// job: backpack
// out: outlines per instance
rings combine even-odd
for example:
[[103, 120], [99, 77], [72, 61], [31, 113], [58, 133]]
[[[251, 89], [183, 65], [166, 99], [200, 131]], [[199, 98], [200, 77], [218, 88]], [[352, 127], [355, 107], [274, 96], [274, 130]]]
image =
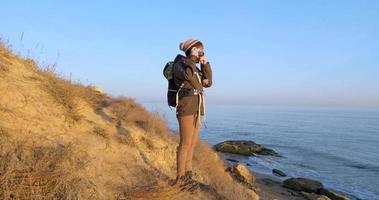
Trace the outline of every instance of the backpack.
[[170, 61], [168, 62], [167, 62], [163, 70], [163, 74], [164, 76], [168, 81], [168, 82], [167, 101], [168, 105], [176, 108], [178, 103], [179, 97], [179, 92], [183, 86], [185, 84], [183, 83], [179, 86], [175, 83], [174, 79], [173, 72], [174, 61]]

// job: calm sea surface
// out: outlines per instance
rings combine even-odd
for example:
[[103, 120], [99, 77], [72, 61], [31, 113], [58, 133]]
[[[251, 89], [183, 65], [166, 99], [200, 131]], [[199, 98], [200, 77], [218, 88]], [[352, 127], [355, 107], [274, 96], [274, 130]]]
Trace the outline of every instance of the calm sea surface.
[[[322, 181], [324, 185], [349, 194], [361, 199], [374, 200], [379, 198], [379, 109], [357, 108], [273, 107], [269, 106], [223, 105], [207, 105], [206, 121], [207, 129], [203, 125], [199, 136], [212, 145], [225, 140], [234, 139], [252, 140], [272, 148], [284, 156], [277, 158], [264, 156], [254, 157], [247, 157], [244, 162], [248, 162], [253, 170], [270, 175], [273, 168], [280, 169], [292, 177], [306, 177]], [[167, 117], [170, 129], [179, 130], [174, 110], [170, 110], [166, 104], [144, 103], [145, 107], [150, 110], [159, 112]]]

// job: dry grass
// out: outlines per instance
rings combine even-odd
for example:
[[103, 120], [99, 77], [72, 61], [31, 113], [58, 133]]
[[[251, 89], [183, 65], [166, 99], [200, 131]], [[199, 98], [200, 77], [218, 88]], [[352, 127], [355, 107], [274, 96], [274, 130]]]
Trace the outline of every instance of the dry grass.
[[105, 143], [105, 148], [108, 148], [110, 145], [110, 138], [111, 140], [109, 132], [106, 131], [106, 130], [99, 126], [95, 126], [93, 129], [92, 133], [99, 137], [103, 139]]
[[12, 53], [12, 46], [9, 41], [5, 41], [4, 39], [0, 38], [0, 51], [8, 52], [6, 53], [9, 55], [13, 54]]
[[65, 116], [67, 120], [72, 120], [72, 122], [76, 122], [80, 121], [82, 117], [79, 113], [77, 102], [76, 103], [77, 98], [77, 94], [75, 89], [76, 87], [69, 81], [59, 77], [55, 71], [55, 66], [51, 67], [47, 67], [44, 69], [40, 70], [40, 74], [44, 76], [46, 80], [44, 82], [44, 89], [55, 99], [58, 104], [63, 106], [66, 109]]
[[116, 141], [120, 143], [120, 144], [124, 144], [129, 146], [133, 145], [133, 143], [130, 138], [124, 135], [118, 134], [116, 135], [115, 136]]
[[98, 108], [102, 102], [109, 98], [109, 97], [104, 94], [101, 94], [91, 89], [91, 86], [85, 86], [80, 83], [75, 83], [72, 81], [66, 79], [61, 75], [56, 72], [55, 66], [46, 66], [48, 67], [38, 69], [39, 74], [45, 78], [44, 89], [56, 100], [58, 104], [63, 106], [66, 110], [65, 118], [73, 122], [79, 122], [83, 117], [80, 113], [80, 111], [77, 100], [82, 99], [84, 100], [94, 109]]
[[1, 37], [0, 39], [0, 74], [1, 72], [0, 76], [4, 74], [4, 72], [10, 71], [9, 70], [9, 65], [13, 64], [12, 63], [12, 59], [16, 59], [23, 60], [20, 56], [16, 55], [13, 51], [13, 47], [9, 41], [7, 40], [3, 40]]
[[132, 123], [139, 119], [142, 115], [146, 115], [146, 112], [141, 105], [137, 104], [134, 99], [125, 97], [117, 97], [119, 98], [115, 98], [108, 101], [102, 102], [103, 105], [111, 110], [118, 120], [122, 120], [126, 123]]
[[60, 144], [50, 145], [39, 145], [24, 141], [13, 141], [6, 132], [1, 131], [0, 136], [0, 199], [96, 199], [97, 195], [96, 188], [92, 182], [81, 176], [80, 171], [86, 166], [87, 162], [85, 155], [78, 156], [73, 150], [72, 145], [64, 145]]
[[147, 117], [141, 121], [144, 121], [145, 123], [145, 130], [149, 131], [147, 132], [152, 132], [158, 135], [163, 136], [167, 136], [165, 135], [169, 132], [168, 131], [167, 119], [161, 116], [160, 113], [156, 112], [150, 112], [149, 115], [145, 116]]
[[[1, 76], [6, 72], [9, 70], [8, 65], [10, 64], [9, 61], [7, 61], [5, 57], [0, 57], [0, 76]], [[4, 46], [6, 46], [4, 42], [0, 39], [0, 51], [1, 55], [9, 55], [10, 53], [10, 51]]]
[[208, 184], [214, 188], [222, 195], [229, 198], [233, 197], [233, 199], [249, 199], [246, 193], [249, 189], [244, 188], [242, 185], [232, 184], [236, 182], [234, 180], [226, 170], [227, 167], [222, 159], [215, 159], [216, 154], [208, 144], [200, 140], [197, 144], [194, 154], [194, 162], [197, 167], [202, 173], [206, 173], [206, 176], [203, 176], [208, 180], [205, 180]]
[[134, 99], [124, 97], [120, 97], [111, 100], [111, 101], [106, 103], [107, 106], [117, 118], [117, 121], [122, 120], [127, 125], [136, 125], [141, 128], [147, 132], [151, 134], [156, 134], [160, 136], [167, 137], [168, 129], [167, 120], [161, 116], [158, 112], [150, 112], [145, 109], [141, 104], [136, 103]]
[[101, 137], [105, 139], [109, 139], [109, 134], [105, 131], [106, 130], [98, 126], [95, 126], [93, 130], [93, 133], [96, 135]]
[[152, 150], [155, 148], [154, 144], [152, 140], [146, 137], [141, 137], [141, 139], [142, 143], [146, 145], [147, 149]]
[[76, 83], [76, 91], [77, 95], [81, 97], [84, 100], [94, 109], [96, 109], [100, 107], [103, 107], [104, 103], [108, 101], [111, 98], [105, 94], [100, 93], [93, 90], [91, 85], [87, 86], [85, 86], [79, 83]]
[[6, 72], [9, 71], [9, 70], [6, 60], [0, 59], [0, 75], [2, 75]]
[[7, 66], [2, 64], [0, 61], [0, 76], [3, 76], [5, 72], [7, 72], [9, 70]]

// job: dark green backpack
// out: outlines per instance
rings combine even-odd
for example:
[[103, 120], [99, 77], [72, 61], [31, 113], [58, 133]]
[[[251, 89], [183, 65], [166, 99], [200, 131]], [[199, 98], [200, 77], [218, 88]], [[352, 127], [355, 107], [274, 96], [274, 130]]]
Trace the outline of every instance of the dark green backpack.
[[180, 83], [182, 84], [179, 86], [175, 83], [173, 74], [173, 70], [174, 62], [172, 61], [168, 61], [170, 62], [167, 62], [163, 70], [163, 74], [164, 76], [168, 81], [167, 101], [167, 104], [172, 107], [177, 107], [179, 95], [178, 93], [182, 87], [183, 87], [184, 83]]

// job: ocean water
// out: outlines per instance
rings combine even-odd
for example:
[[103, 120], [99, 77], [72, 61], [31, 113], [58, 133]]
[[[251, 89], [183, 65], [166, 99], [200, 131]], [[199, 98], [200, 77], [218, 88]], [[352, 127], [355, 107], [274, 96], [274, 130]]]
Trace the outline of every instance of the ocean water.
[[[207, 129], [203, 125], [199, 136], [211, 145], [225, 140], [234, 139], [252, 140], [271, 148], [280, 153], [283, 157], [260, 156], [256, 157], [248, 157], [243, 161], [249, 163], [252, 169], [261, 173], [270, 174], [272, 169], [276, 168], [281, 170], [291, 177], [306, 177], [322, 181], [325, 186], [348, 194], [358, 199], [373, 200], [379, 199], [379, 109], [359, 108], [333, 108], [311, 107], [285, 107], [263, 106], [233, 105], [207, 105], [206, 121]], [[170, 129], [178, 130], [178, 125], [175, 116], [175, 110], [170, 110], [166, 104], [144, 103], [145, 108], [156, 111], [167, 117]]]

